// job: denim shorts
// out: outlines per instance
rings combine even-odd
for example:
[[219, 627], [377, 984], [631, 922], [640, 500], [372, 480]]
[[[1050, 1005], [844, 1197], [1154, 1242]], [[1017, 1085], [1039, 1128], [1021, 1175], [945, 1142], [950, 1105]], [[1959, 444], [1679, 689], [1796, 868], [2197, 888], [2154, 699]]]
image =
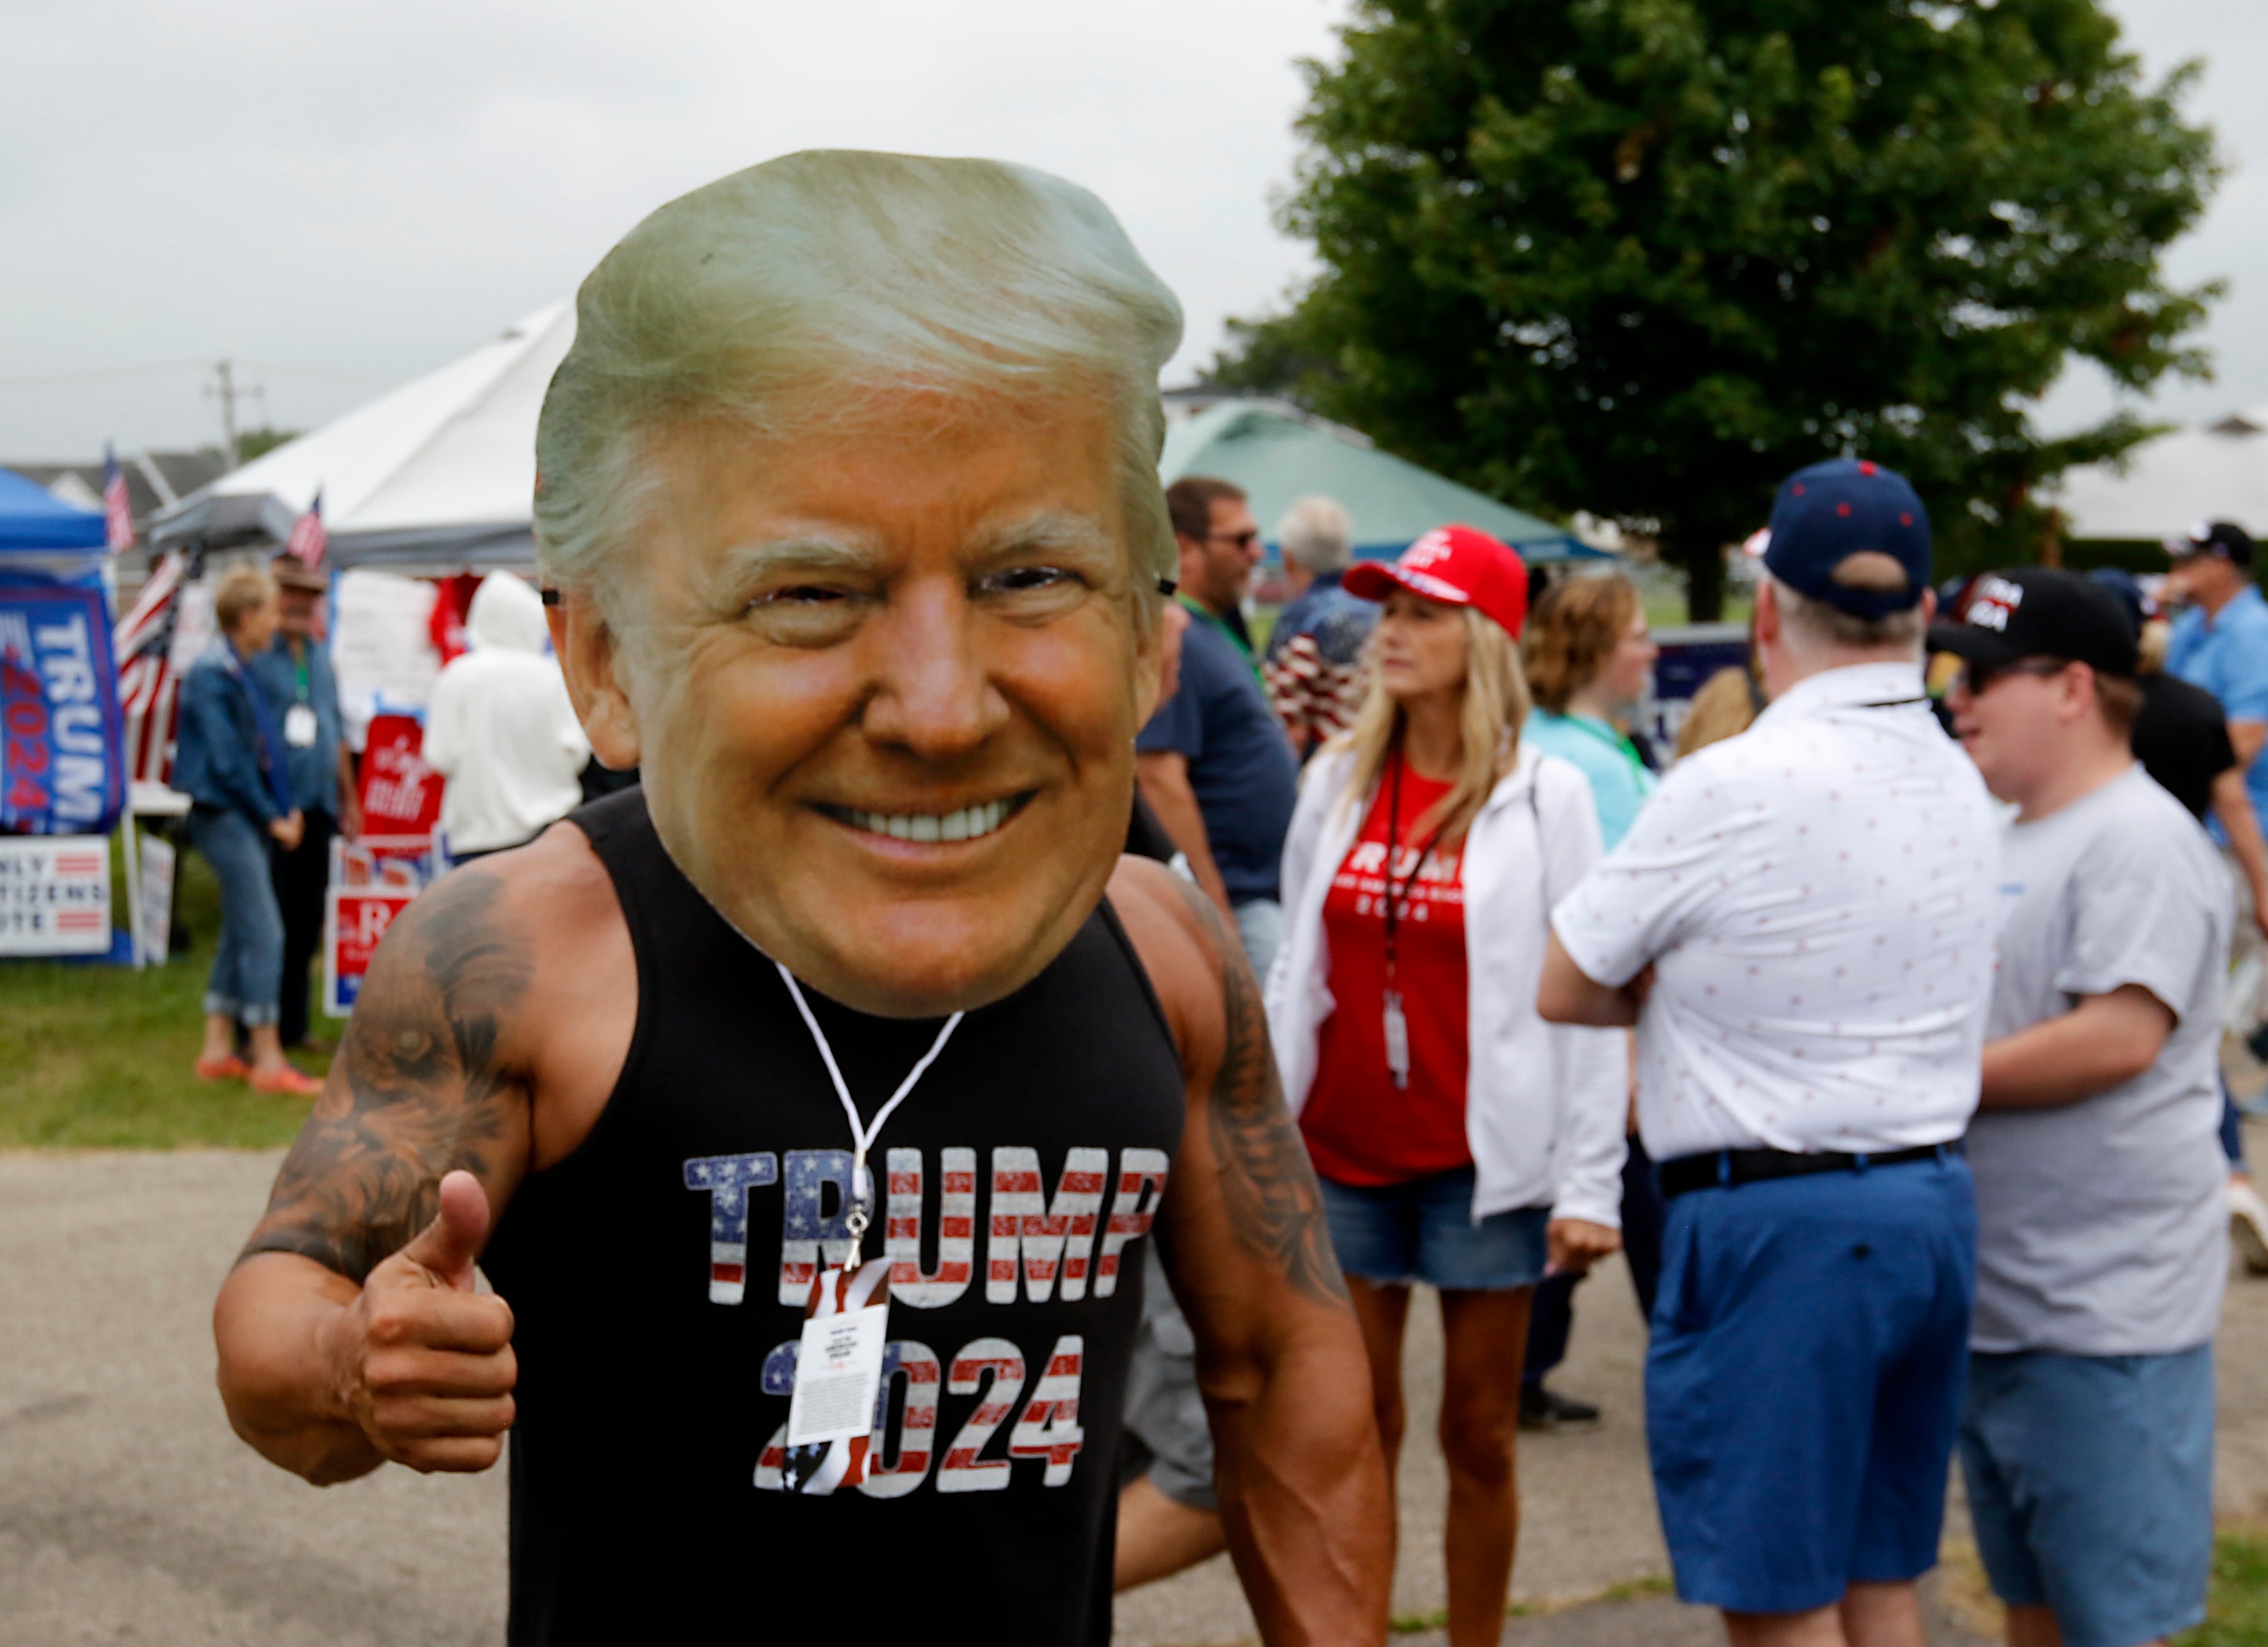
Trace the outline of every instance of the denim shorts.
[[1546, 1264], [1548, 1208], [1524, 1208], [1491, 1215], [1476, 1226], [1471, 1217], [1476, 1172], [1468, 1166], [1388, 1186], [1352, 1186], [1321, 1179], [1323, 1208], [1339, 1264], [1345, 1274], [1374, 1282], [1391, 1284], [1422, 1281], [1444, 1290], [1501, 1290], [1532, 1286], [1541, 1280]]
[[2068, 1647], [2122, 1647], [2172, 1635], [2202, 1621], [2213, 1555], [2213, 1361], [2209, 1343], [2187, 1351], [2159, 1355], [2086, 1356], [2044, 1351], [1972, 1355], [1961, 1424], [1961, 1454], [1978, 1549], [1995, 1593], [2009, 1605], [2050, 1606]]

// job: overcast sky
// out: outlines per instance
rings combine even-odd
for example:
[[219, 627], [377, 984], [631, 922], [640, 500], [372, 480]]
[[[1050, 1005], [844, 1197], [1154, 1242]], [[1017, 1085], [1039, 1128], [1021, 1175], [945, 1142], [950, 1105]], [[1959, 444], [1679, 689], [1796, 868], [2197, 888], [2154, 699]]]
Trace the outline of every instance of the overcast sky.
[[[37, 5], [8, 6], [10, 90], [0, 121], [0, 460], [58, 459], [217, 439], [210, 363], [225, 357], [265, 393], [242, 421], [310, 427], [457, 353], [571, 288], [615, 238], [661, 201], [739, 166], [799, 148], [832, 144], [1008, 157], [1061, 173], [1099, 191], [1184, 303], [1190, 324], [1174, 377], [1212, 356], [1224, 315], [1263, 311], [1304, 270], [1303, 250], [1273, 231], [1270, 203], [1291, 174], [1300, 55], [1328, 52], [1344, 0], [1164, 0], [1109, 8], [1049, 0], [876, 0], [816, 6], [759, 0], [399, 0], [381, 9], [226, 0], [172, 4]], [[2268, 397], [2268, 176], [2239, 168], [2171, 267], [2183, 282], [2227, 275], [2235, 284], [2212, 329], [2221, 380], [2161, 395], [2155, 415], [2191, 420]], [[2256, 0], [2113, 0], [2154, 68], [2198, 54], [2213, 63], [2192, 112], [2216, 123], [2232, 159], [2268, 156], [2268, 8]], [[2100, 414], [2108, 391], [2083, 377], [2059, 388], [2043, 416], [2053, 426]]]

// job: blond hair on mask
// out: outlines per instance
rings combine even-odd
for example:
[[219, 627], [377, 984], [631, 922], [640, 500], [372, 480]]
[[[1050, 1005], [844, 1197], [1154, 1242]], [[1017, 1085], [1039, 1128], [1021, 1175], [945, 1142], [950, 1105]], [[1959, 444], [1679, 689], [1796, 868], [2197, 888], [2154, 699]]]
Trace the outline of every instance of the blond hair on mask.
[[1135, 564], [1138, 622], [1155, 620], [1155, 577], [1173, 578], [1178, 563], [1156, 472], [1164, 432], [1157, 376], [1182, 336], [1181, 308], [1100, 200], [1086, 190], [1037, 170], [1000, 162], [844, 151], [804, 151], [732, 174], [659, 208], [608, 253], [578, 292], [576, 338], [550, 383], [538, 425], [535, 528], [541, 569], [560, 586], [590, 592], [610, 614], [637, 588], [638, 517], [658, 480], [652, 439], [674, 428], [715, 423], [772, 439], [857, 425], [885, 395], [934, 395], [941, 420], [980, 406], [1039, 417], [1068, 395], [1107, 405], [1115, 425], [1123, 533]]

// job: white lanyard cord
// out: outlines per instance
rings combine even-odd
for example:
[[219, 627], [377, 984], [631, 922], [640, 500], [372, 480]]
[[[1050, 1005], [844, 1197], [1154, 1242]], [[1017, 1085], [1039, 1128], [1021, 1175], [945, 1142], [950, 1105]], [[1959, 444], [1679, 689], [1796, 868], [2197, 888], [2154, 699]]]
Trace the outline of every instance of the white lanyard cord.
[[965, 1014], [957, 1010], [947, 1018], [929, 1050], [916, 1064], [869, 1125], [862, 1126], [854, 1103], [828, 1042], [792, 972], [776, 959], [775, 964], [816, 1045], [847, 1119], [854, 1143], [852, 1203], [844, 1215], [852, 1245], [845, 1269], [854, 1269], [859, 1265], [864, 1231], [870, 1226], [873, 1193], [866, 1155], [886, 1123], [941, 1053]]

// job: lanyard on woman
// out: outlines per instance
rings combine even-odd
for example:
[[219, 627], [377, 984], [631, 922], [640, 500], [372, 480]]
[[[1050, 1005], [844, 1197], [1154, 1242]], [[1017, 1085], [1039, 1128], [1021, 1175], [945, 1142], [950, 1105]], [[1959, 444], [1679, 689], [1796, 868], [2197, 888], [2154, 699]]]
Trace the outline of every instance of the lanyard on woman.
[[1395, 859], [1399, 838], [1399, 809], [1402, 772], [1407, 755], [1397, 748], [1388, 776], [1389, 813], [1386, 860], [1387, 896], [1384, 937], [1385, 956], [1384, 1029], [1388, 1065], [1395, 1087], [1405, 1089], [1409, 1083], [1410, 1062], [1407, 1023], [1401, 995], [1396, 986], [1398, 905], [1412, 889], [1418, 874], [1437, 844], [1447, 822], [1437, 825], [1396, 888]]
[[956, 1010], [945, 1023], [929, 1050], [916, 1064], [870, 1124], [863, 1125], [828, 1042], [792, 972], [776, 959], [776, 966], [814, 1042], [846, 1116], [854, 1144], [852, 1185], [844, 1220], [851, 1244], [844, 1271], [855, 1271], [860, 1267], [863, 1235], [871, 1224], [874, 1193], [866, 1158], [881, 1128], [940, 1054], [965, 1014]]

